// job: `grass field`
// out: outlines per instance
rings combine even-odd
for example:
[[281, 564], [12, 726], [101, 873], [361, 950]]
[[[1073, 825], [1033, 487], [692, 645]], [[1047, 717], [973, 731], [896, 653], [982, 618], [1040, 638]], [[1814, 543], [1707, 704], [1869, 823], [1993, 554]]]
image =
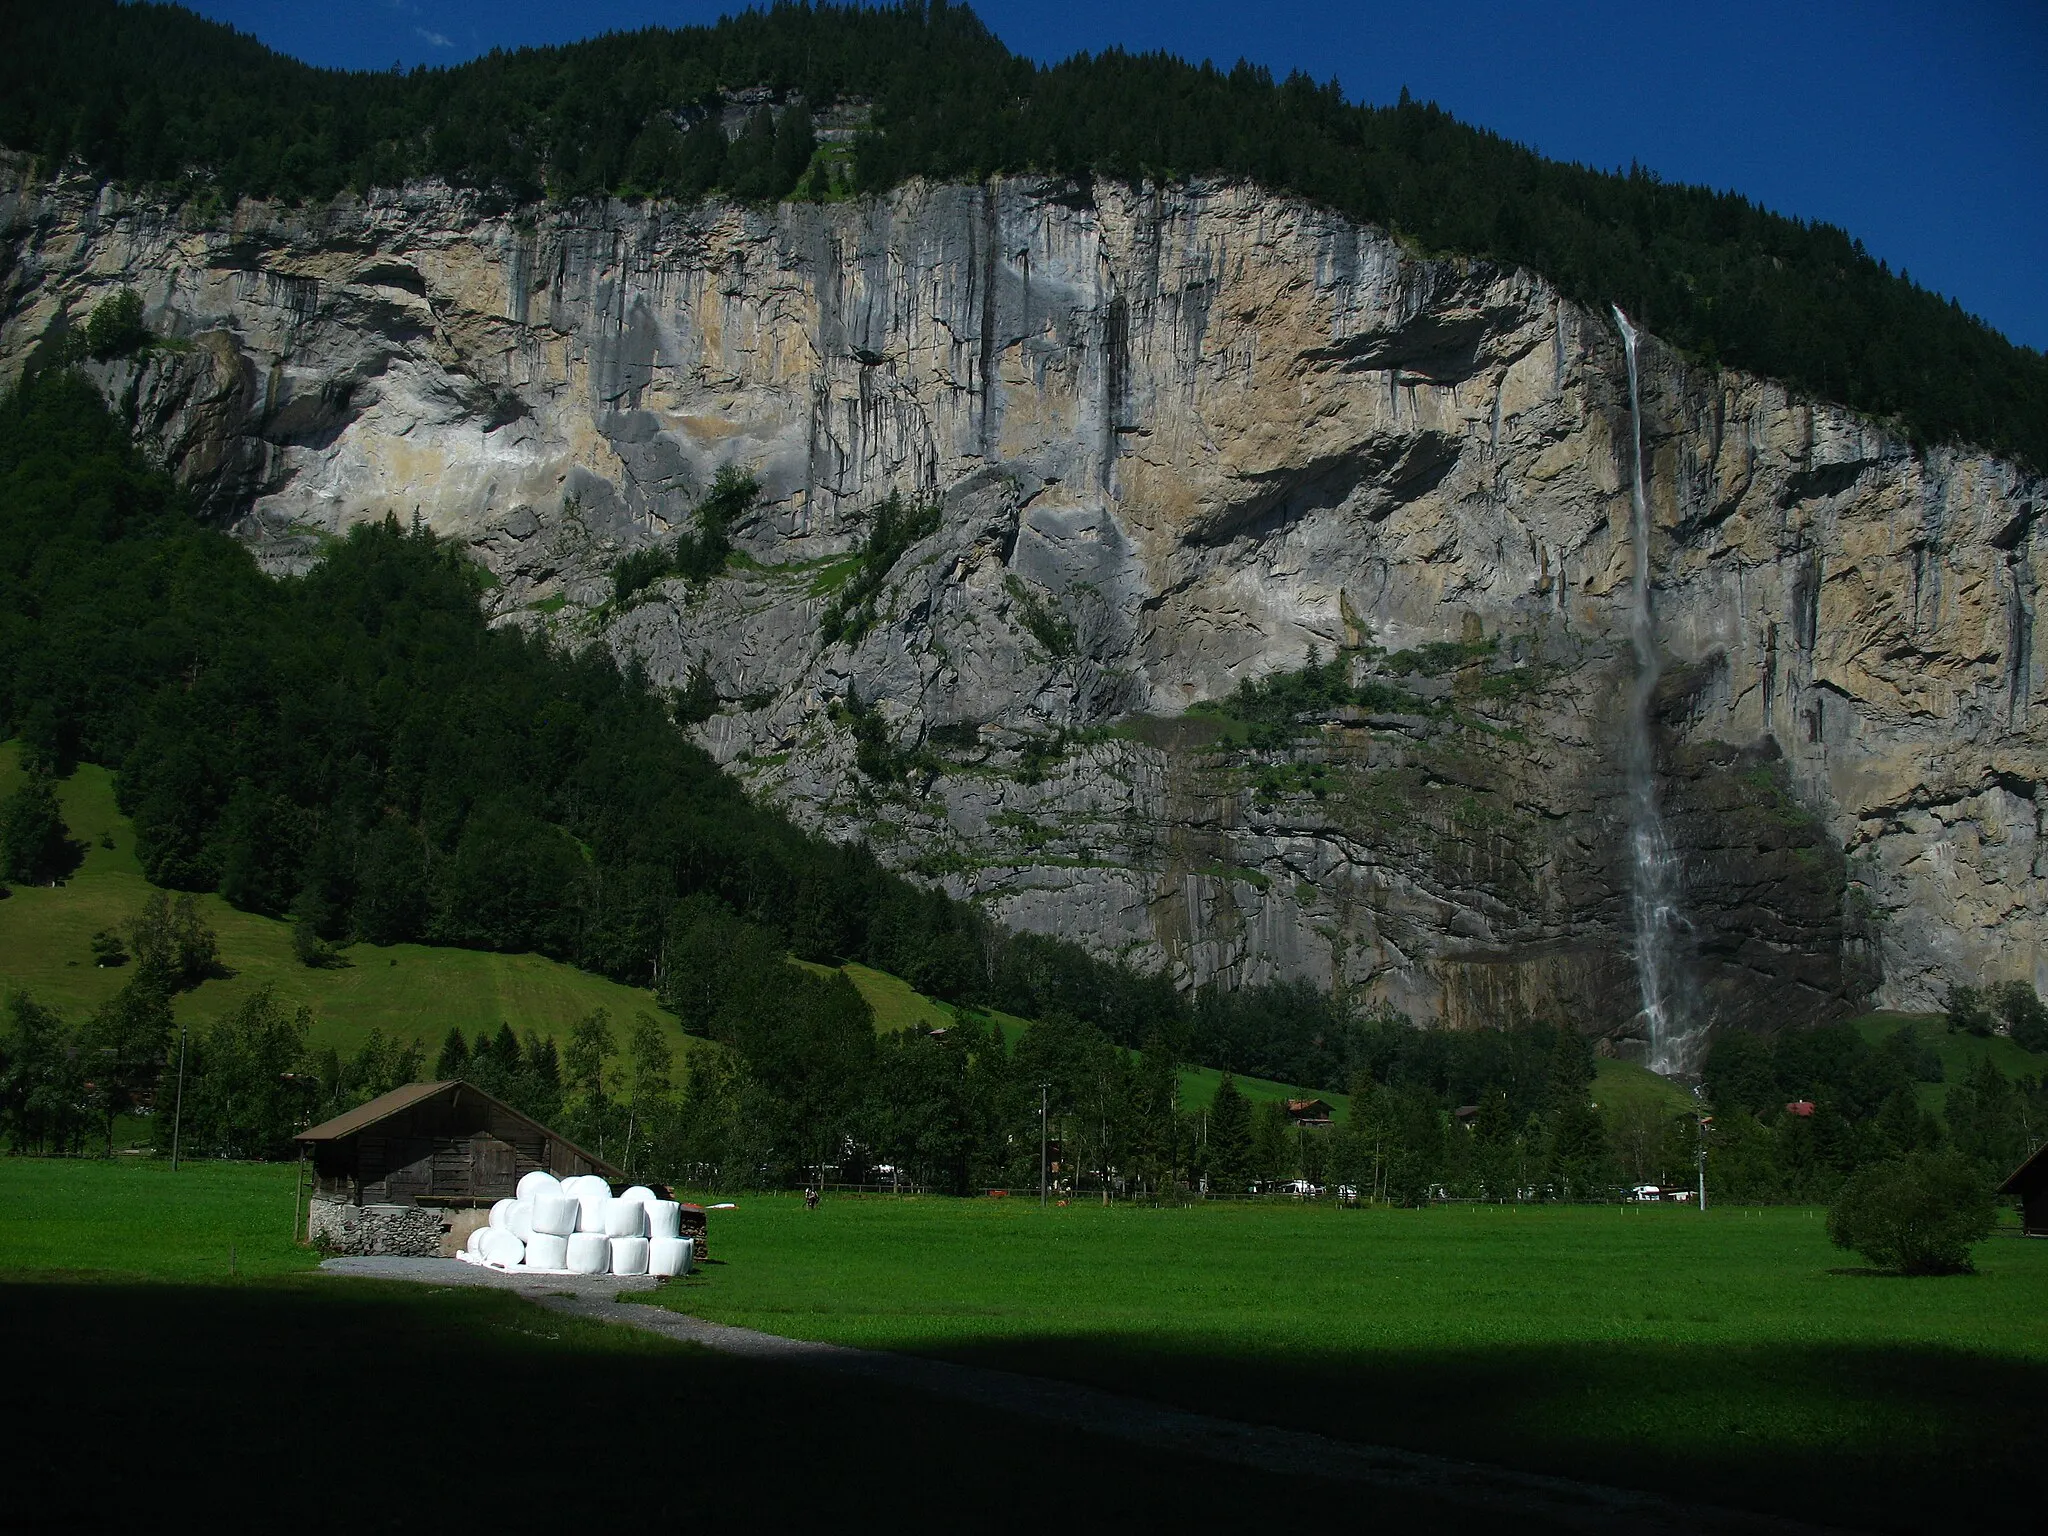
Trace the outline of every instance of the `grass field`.
[[10, 1157], [0, 1161], [0, 1274], [47, 1279], [75, 1276], [200, 1283], [301, 1273], [315, 1266], [316, 1256], [292, 1243], [297, 1165], [186, 1160], [174, 1175], [167, 1161], [152, 1158], [52, 1159]]
[[[22, 1416], [10, 1422], [8, 1524], [21, 1530], [125, 1528], [139, 1518], [170, 1524], [259, 1507], [258, 1523], [298, 1531], [471, 1529], [481, 1521], [544, 1529], [845, 1529], [859, 1520], [908, 1530], [1193, 1529], [1217, 1520], [1244, 1527], [1303, 1496], [1394, 1531], [1443, 1530], [1459, 1513], [1413, 1495], [1335, 1487], [1099, 1440], [1043, 1421], [769, 1362], [735, 1360], [640, 1333], [544, 1312], [507, 1292], [385, 1284], [305, 1273], [311, 1256], [288, 1246], [292, 1168], [192, 1163], [173, 1178], [160, 1164], [0, 1159], [0, 1304]], [[238, 1243], [237, 1273], [227, 1270], [227, 1242]]]
[[1866, 1276], [1827, 1242], [1820, 1213], [1801, 1209], [1445, 1208], [1411, 1212], [1230, 1204], [1171, 1211], [1077, 1205], [1044, 1213], [1032, 1201], [831, 1201], [810, 1214], [792, 1200], [753, 1198], [719, 1219], [717, 1266], [671, 1301], [703, 1317], [804, 1337], [910, 1351], [1082, 1380], [1234, 1416], [1877, 1528], [1990, 1527], [2009, 1520], [2047, 1442], [2037, 1409], [2048, 1380], [2048, 1245], [2003, 1236], [1981, 1247], [1979, 1275], [1921, 1282]]
[[[211, 980], [177, 1000], [178, 1016], [193, 1022], [222, 1015], [259, 987], [270, 984], [287, 1003], [311, 1008], [315, 1021], [312, 1044], [351, 1051], [375, 1028], [400, 1039], [420, 1038], [434, 1048], [452, 1026], [471, 1038], [508, 1020], [518, 1030], [565, 1037], [569, 1025], [603, 1005], [623, 1030], [638, 1011], [660, 1018], [679, 1054], [689, 1039], [646, 989], [627, 987], [534, 954], [510, 955], [408, 944], [350, 946], [346, 968], [311, 970], [294, 959], [289, 924], [235, 910], [215, 894], [195, 898], [219, 937], [222, 957], [233, 976]], [[17, 888], [0, 905], [0, 999], [22, 988], [75, 1019], [113, 995], [132, 973], [93, 966], [88, 944], [95, 931], [126, 925], [152, 891], [136, 862], [133, 828], [115, 806], [110, 773], [84, 764], [57, 788], [67, 825], [88, 848], [82, 867], [60, 888]], [[11, 792], [19, 778], [17, 743], [0, 743], [0, 798]]]

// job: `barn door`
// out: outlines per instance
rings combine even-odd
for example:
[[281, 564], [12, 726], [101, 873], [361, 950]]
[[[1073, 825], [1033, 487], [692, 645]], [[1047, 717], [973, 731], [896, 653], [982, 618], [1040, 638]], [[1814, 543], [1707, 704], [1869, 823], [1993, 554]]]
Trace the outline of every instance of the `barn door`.
[[494, 1200], [513, 1196], [516, 1184], [516, 1149], [487, 1132], [479, 1131], [469, 1139], [470, 1159], [470, 1190], [472, 1197], [481, 1200]]

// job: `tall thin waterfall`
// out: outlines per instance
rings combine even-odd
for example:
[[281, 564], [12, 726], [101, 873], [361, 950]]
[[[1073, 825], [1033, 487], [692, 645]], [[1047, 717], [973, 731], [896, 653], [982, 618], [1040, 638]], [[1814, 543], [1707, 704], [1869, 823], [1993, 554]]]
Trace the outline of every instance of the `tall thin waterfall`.
[[1651, 524], [1644, 479], [1636, 331], [1618, 306], [1613, 311], [1624, 341], [1629, 378], [1632, 440], [1632, 488], [1634, 571], [1631, 637], [1638, 667], [1630, 702], [1627, 768], [1633, 861], [1632, 902], [1636, 966], [1642, 1017], [1649, 1045], [1648, 1067], [1663, 1075], [1689, 1073], [1700, 1034], [1678, 973], [1679, 933], [1687, 926], [1681, 910], [1681, 869], [1663, 826], [1659, 808], [1650, 715], [1660, 670], [1651, 599]]

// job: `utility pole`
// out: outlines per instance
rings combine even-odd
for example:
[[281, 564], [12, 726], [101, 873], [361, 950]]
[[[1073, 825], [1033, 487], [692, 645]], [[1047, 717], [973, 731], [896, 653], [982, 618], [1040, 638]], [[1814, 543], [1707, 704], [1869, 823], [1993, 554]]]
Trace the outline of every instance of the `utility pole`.
[[185, 1073], [187, 1027], [181, 1023], [178, 1073], [174, 1109], [174, 1130], [171, 1168], [174, 1173], [178, 1170], [182, 1112], [182, 1092]]
[[1701, 1115], [1698, 1120], [1698, 1141], [1696, 1153], [1698, 1180], [1698, 1207], [1702, 1213], [1707, 1209], [1706, 1167], [1707, 1163], [1707, 1142], [1708, 1128], [1712, 1122], [1712, 1116]]
[[1043, 1210], [1048, 1204], [1048, 1116], [1049, 1106], [1048, 1099], [1049, 1083], [1041, 1082], [1041, 1206]]

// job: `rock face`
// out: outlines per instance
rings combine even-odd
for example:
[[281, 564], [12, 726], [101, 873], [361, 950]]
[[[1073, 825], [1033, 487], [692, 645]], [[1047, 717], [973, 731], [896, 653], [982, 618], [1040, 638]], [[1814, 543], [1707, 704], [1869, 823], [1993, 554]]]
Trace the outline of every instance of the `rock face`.
[[[1456, 1024], [1551, 1013], [1627, 1038], [1635, 1015], [1623, 761], [1631, 568], [1627, 378], [1615, 329], [1522, 271], [1411, 256], [1386, 235], [1248, 186], [915, 185], [865, 203], [764, 209], [604, 205], [506, 212], [437, 186], [299, 212], [255, 205], [208, 225], [87, 185], [14, 183], [0, 195], [6, 281], [0, 364], [14, 371], [56, 318], [130, 284], [173, 349], [96, 368], [174, 470], [282, 571], [355, 521], [395, 514], [467, 543], [495, 576], [500, 619], [602, 641], [675, 688], [700, 666], [722, 701], [697, 736], [758, 793], [1017, 924], [1167, 967], [1189, 984], [1308, 977]], [[1877, 426], [1757, 379], [1694, 364], [1644, 338], [1642, 404], [1663, 679], [1656, 712], [1665, 817], [1686, 869], [1692, 989], [1703, 1018], [1761, 1028], [1860, 1006], [1928, 1007], [1950, 982], [2020, 976], [2048, 986], [2043, 642], [2034, 629], [2044, 482], [1988, 455], [1912, 449]], [[722, 466], [751, 468], [763, 491], [728, 573], [698, 588], [674, 578], [614, 605], [609, 570], [622, 555], [691, 528], [695, 501]], [[1260, 749], [1203, 705], [1314, 650], [1381, 689]], [[880, 503], [892, 492], [938, 512], [831, 644]]]

